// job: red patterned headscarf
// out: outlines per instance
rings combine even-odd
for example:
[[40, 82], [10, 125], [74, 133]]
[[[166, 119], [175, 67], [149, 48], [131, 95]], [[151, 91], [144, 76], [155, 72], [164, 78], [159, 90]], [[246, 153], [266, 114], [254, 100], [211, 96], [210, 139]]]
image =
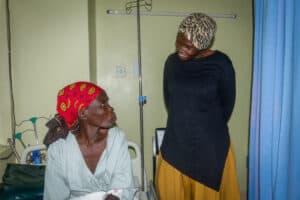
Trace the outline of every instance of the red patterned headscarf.
[[58, 92], [57, 99], [57, 108], [56, 108], [59, 115], [63, 118], [69, 129], [71, 129], [75, 124], [78, 118], [78, 112], [88, 107], [92, 101], [96, 99], [97, 96], [103, 94], [104, 90], [98, 86], [92, 83], [88, 82], [76, 82], [66, 86]]

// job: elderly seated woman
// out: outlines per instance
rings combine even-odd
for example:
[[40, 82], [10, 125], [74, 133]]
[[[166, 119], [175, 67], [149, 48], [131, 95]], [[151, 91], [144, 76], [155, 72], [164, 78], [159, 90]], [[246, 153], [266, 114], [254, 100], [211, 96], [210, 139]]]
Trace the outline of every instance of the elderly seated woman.
[[97, 85], [87, 82], [77, 82], [66, 86], [59, 91], [57, 98], [57, 115], [47, 123], [49, 130], [43, 142], [48, 146], [48, 159], [46, 169], [44, 195], [44, 200], [57, 200], [77, 198], [84, 196], [91, 196], [92, 193], [105, 194], [103, 199], [108, 200], [131, 200], [134, 192], [131, 162], [127, 144], [123, 131], [115, 126], [116, 116], [113, 109], [108, 102], [108, 97], [105, 91]]

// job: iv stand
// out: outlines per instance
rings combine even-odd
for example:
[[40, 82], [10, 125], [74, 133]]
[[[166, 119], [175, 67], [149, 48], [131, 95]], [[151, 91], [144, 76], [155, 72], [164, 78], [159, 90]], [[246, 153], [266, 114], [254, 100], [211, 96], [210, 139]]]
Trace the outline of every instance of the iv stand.
[[[145, 191], [145, 177], [144, 154], [144, 132], [143, 111], [143, 107], [146, 102], [146, 96], [143, 96], [142, 85], [142, 73], [141, 52], [141, 35], [140, 24], [141, 26], [140, 19], [141, 14], [140, 11], [140, 7], [143, 6], [146, 10], [150, 11], [152, 8], [152, 0], [148, 1], [144, 0], [134, 0], [136, 1], [131, 1], [125, 4], [126, 12], [128, 14], [132, 13], [132, 8], [136, 6], [137, 27], [137, 35], [138, 55], [138, 62], [139, 82], [139, 103], [140, 123], [140, 136], [141, 156], [141, 187], [142, 191]], [[143, 2], [142, 4], [140, 3]]]
[[[141, 17], [140, 7], [143, 6], [149, 12], [152, 8], [152, 0], [146, 1], [148, 0], [132, 0], [134, 1], [130, 1], [125, 4], [126, 14], [131, 14], [132, 10], [132, 8], [136, 7], [137, 30], [138, 60], [138, 70], [139, 80], [138, 78], [139, 84], [139, 103], [140, 123], [140, 136], [141, 156], [141, 190], [145, 192], [145, 175], [144, 156], [144, 128], [143, 123], [144, 125], [143, 118], [143, 107], [146, 102], [146, 96], [143, 96], [142, 85], [142, 73], [141, 52], [141, 44], [140, 15]], [[109, 9], [108, 11], [107, 9], [107, 14], [111, 14]]]
[[143, 117], [143, 105], [145, 104], [146, 100], [146, 96], [143, 96], [142, 85], [142, 73], [141, 54], [141, 41], [140, 22], [140, 0], [137, 0], [137, 7], [136, 5], [137, 11], [137, 32], [138, 52], [138, 59], [139, 79], [139, 100], [140, 120], [140, 133], [141, 153], [141, 181], [142, 191], [146, 190], [145, 189], [144, 174], [144, 150], [144, 136]]

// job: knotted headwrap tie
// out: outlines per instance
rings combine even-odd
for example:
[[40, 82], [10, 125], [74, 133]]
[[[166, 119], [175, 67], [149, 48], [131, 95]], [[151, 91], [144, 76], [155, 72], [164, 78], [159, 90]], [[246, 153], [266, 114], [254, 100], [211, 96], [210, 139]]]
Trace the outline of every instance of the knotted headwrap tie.
[[76, 82], [66, 86], [59, 91], [57, 97], [57, 105], [56, 109], [59, 115], [63, 118], [69, 129], [70, 129], [76, 124], [78, 117], [78, 112], [88, 107], [92, 101], [96, 99], [97, 96], [102, 94], [104, 91], [102, 88], [94, 84], [89, 82], [85, 82], [81, 81], [82, 82]]

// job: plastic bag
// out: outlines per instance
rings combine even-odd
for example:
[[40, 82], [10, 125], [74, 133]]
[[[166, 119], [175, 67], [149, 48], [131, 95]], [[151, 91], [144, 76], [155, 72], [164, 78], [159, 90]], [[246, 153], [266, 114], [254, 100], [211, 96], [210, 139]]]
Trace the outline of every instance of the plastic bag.
[[0, 193], [0, 199], [6, 200], [19, 199], [30, 200], [28, 199], [35, 200], [42, 200], [43, 198], [44, 179], [45, 173], [45, 165], [29, 165], [9, 163], [6, 168], [5, 172], [2, 179], [3, 182], [1, 186]]

